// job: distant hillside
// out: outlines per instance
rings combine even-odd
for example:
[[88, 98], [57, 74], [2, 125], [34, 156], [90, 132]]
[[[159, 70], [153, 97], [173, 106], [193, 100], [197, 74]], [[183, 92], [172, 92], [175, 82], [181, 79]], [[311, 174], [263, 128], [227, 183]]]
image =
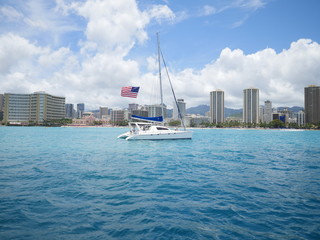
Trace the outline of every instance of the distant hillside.
[[295, 106], [289, 108], [287, 107], [279, 107], [276, 109], [281, 110], [282, 110], [286, 108], [288, 108], [288, 110], [293, 111], [291, 112], [298, 113], [299, 111], [303, 111], [305, 109], [303, 107]]
[[200, 105], [196, 107], [193, 107], [189, 108], [186, 110], [188, 114], [195, 114], [206, 115], [204, 114], [210, 110], [210, 107], [207, 105]]
[[229, 115], [229, 117], [235, 118], [242, 119], [243, 114], [242, 110], [241, 112]]
[[[188, 108], [187, 111], [188, 114], [196, 114], [205, 115], [206, 113], [206, 112], [210, 111], [210, 107], [207, 105], [198, 105], [200, 106]], [[243, 109], [234, 109], [225, 107], [225, 117], [234, 116], [242, 115]], [[287, 108], [291, 111], [296, 113], [305, 109], [302, 107], [296, 106], [292, 106], [294, 107]], [[279, 107], [276, 109], [281, 110], [286, 108], [288, 107]]]
[[226, 118], [230, 116], [236, 117], [241, 116], [242, 116], [243, 109], [236, 109], [226, 108], [225, 106], [225, 116]]
[[[186, 111], [187, 111], [187, 114], [197, 114], [204, 115], [208, 112], [210, 111], [210, 107], [207, 105], [198, 105], [200, 106], [188, 108]], [[230, 116], [235, 117], [241, 117], [242, 115], [243, 109], [234, 109], [225, 107], [225, 116], [226, 118]], [[296, 113], [300, 111], [305, 109], [303, 108], [304, 107], [294, 106], [287, 109]], [[172, 115], [173, 109], [167, 109], [167, 117], [172, 117]], [[99, 110], [91, 110], [93, 113], [98, 114], [99, 112]], [[281, 110], [288, 107], [279, 107], [276, 109]]]
[[[198, 105], [200, 106], [188, 108], [187, 111], [188, 114], [196, 114], [205, 115], [206, 113], [206, 112], [210, 111], [210, 107], [207, 105]], [[242, 113], [242, 109], [237, 109], [225, 108], [225, 117], [229, 117], [228, 116], [237, 114]]]

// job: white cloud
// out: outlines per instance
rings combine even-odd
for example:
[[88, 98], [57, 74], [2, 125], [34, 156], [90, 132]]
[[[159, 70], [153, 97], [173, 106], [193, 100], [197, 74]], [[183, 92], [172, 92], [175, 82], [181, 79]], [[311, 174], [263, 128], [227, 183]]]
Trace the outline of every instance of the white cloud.
[[229, 2], [220, 9], [220, 11], [223, 11], [232, 8], [242, 8], [255, 11], [256, 10], [261, 8], [265, 6], [266, 4], [264, 0], [234, 0], [230, 2]]
[[147, 58], [147, 68], [149, 72], [154, 72], [158, 71], [158, 67], [157, 62], [158, 61], [156, 56], [151, 56]]
[[[60, 47], [63, 43], [61, 39], [65, 34], [70, 34], [70, 32], [75, 32], [80, 30], [82, 27], [75, 23], [67, 16], [63, 15], [63, 13], [55, 6], [53, 1], [33, 0], [26, 1], [8, 1], [7, 5], [2, 6], [0, 2], [0, 20], [2, 24], [0, 26], [0, 33], [3, 34], [10, 32], [30, 40], [36, 41], [43, 46], [49, 45], [51, 47], [56, 48]], [[12, 7], [8, 5], [12, 3]]]
[[[37, 43], [31, 43], [26, 38], [13, 34], [2, 35], [0, 39], [0, 87], [5, 91], [29, 92], [43, 90], [54, 94], [67, 96], [67, 102], [87, 102], [87, 106], [92, 107], [99, 105], [121, 106], [129, 100], [118, 97], [121, 86], [135, 84], [141, 75], [137, 61], [124, 59], [136, 42], [143, 42], [147, 37], [144, 27], [153, 18], [165, 18], [166, 12], [158, 13], [155, 9], [151, 16], [146, 12], [141, 12], [137, 7], [134, 0], [126, 0], [109, 2], [96, 0], [83, 3], [73, 3], [69, 6], [60, 1], [60, 6], [55, 9], [61, 12], [62, 7], [66, 16], [72, 11], [76, 12], [87, 19], [87, 26], [85, 30], [87, 39], [79, 40], [82, 48], [79, 53], [73, 52], [67, 47], [63, 46], [57, 50], [39, 47]], [[43, 6], [37, 6], [36, 8], [43, 8]], [[29, 19], [39, 19], [33, 17]], [[19, 89], [15, 86], [19, 85]]]
[[73, 7], [78, 13], [80, 15], [86, 18], [88, 22], [85, 32], [88, 41], [94, 43], [98, 50], [102, 50], [110, 52], [116, 52], [117, 56], [119, 53], [123, 56], [127, 55], [128, 51], [132, 48], [136, 40], [142, 42], [147, 39], [147, 34], [144, 29], [149, 20], [147, 16], [137, 8], [135, 1], [131, 0], [107, 1], [90, 0], [82, 4], [74, 5]]
[[245, 15], [243, 18], [238, 21], [234, 22], [231, 27], [234, 28], [235, 28], [239, 27], [245, 23], [249, 17], [249, 15]]
[[217, 7], [214, 7], [214, 12], [212, 13], [220, 13], [234, 9], [241, 9], [244, 13], [244, 15], [240, 17], [240, 19], [235, 21], [232, 25], [231, 23], [231, 28], [235, 28], [239, 27], [245, 23], [249, 18], [252, 13], [259, 9], [264, 7], [267, 4], [262, 0], [235, 0], [231, 1], [225, 2], [223, 0], [223, 4]]
[[27, 70], [23, 67], [32, 63], [35, 57], [43, 51], [41, 48], [37, 47], [32, 44], [26, 39], [16, 35], [9, 33], [10, 34], [0, 36], [0, 74], [4, 74], [15, 71], [20, 70]]
[[236, 4], [242, 7], [251, 9], [256, 10], [265, 6], [265, 2], [262, 0], [240, 0], [236, 2]]
[[[132, 99], [121, 98], [119, 93], [122, 86], [129, 85], [140, 85], [141, 89], [137, 102], [141, 104], [147, 104], [151, 93], [157, 91], [158, 77], [155, 66], [156, 62], [154, 57], [149, 57], [148, 60], [151, 73], [141, 73], [138, 62], [101, 53], [94, 56], [77, 56], [67, 48], [61, 48], [55, 51], [39, 47], [18, 36], [8, 34], [0, 38], [1, 53], [0, 58], [1, 67], [0, 78], [0, 88], [7, 92], [30, 92], [44, 90], [52, 94], [66, 96], [69, 103], [85, 102], [89, 108], [96, 108], [100, 106], [119, 107], [125, 107]], [[178, 98], [184, 98], [189, 107], [209, 103], [209, 92], [218, 88], [225, 91], [226, 106], [242, 108], [242, 89], [250, 87], [256, 87], [260, 89], [260, 103], [268, 99], [272, 101], [276, 106], [291, 106], [296, 105], [303, 106], [303, 88], [311, 84], [318, 84], [320, 77], [320, 45], [307, 39], [302, 39], [292, 43], [289, 49], [284, 49], [280, 54], [269, 48], [249, 55], [244, 54], [242, 50], [225, 48], [221, 53], [218, 59], [208, 64], [202, 70], [188, 69], [171, 73], [171, 77]], [[169, 86], [165, 83], [164, 90], [166, 94], [165, 100], [168, 105], [172, 106], [172, 99], [167, 97], [170, 92]]]
[[14, 8], [10, 6], [2, 6], [0, 9], [0, 15], [1, 15], [5, 17], [10, 21], [17, 21], [21, 20], [22, 17], [23, 19], [23, 14], [20, 12], [19, 12]]
[[93, 50], [104, 51], [118, 55], [126, 56], [136, 43], [143, 43], [148, 37], [147, 33], [145, 30], [146, 27], [153, 19], [160, 23], [164, 20], [173, 21], [176, 17], [175, 15], [167, 5], [153, 5], [145, 11], [139, 11], [136, 1], [132, 0], [103, 1], [99, 0], [89, 0], [83, 3], [73, 3], [68, 6], [60, 0], [59, 1], [58, 1], [60, 8], [65, 13], [71, 9], [81, 16], [87, 19], [87, 24], [85, 32], [87, 40], [82, 45], [83, 49], [88, 49]]
[[294, 105], [303, 106], [303, 100], [304, 87], [313, 84], [319, 83], [320, 75], [320, 45], [307, 39], [301, 39], [292, 43], [289, 49], [277, 53], [272, 49], [265, 49], [249, 55], [245, 55], [242, 50], [237, 49], [233, 50], [226, 48], [222, 51], [219, 58], [215, 61], [207, 65], [201, 70], [197, 72], [191, 69], [187, 69], [177, 74], [173, 78], [178, 80], [178, 97], [185, 98], [186, 102], [193, 106], [204, 103], [208, 104], [209, 92], [219, 88], [225, 91], [226, 106], [242, 108], [242, 90], [249, 87], [256, 87], [260, 89], [260, 104], [269, 99], [277, 106], [292, 106]]
[[209, 5], [205, 5], [201, 10], [199, 15], [202, 16], [208, 16], [216, 13], [217, 11], [215, 7]]
[[43, 21], [39, 20], [33, 20], [29, 18], [25, 18], [24, 20], [26, 24], [32, 27], [33, 28], [37, 28], [39, 31], [39, 29], [43, 30], [47, 30], [49, 26]]
[[166, 5], [153, 5], [151, 9], [148, 10], [148, 15], [152, 18], [156, 19], [159, 23], [160, 22], [163, 20], [175, 21], [173, 20], [177, 17], [175, 15], [170, 8]]
[[[174, 14], [167, 6], [153, 5], [145, 11], [139, 10], [134, 0], [123, 0], [111, 1], [89, 0], [85, 2], [66, 2], [59, 0], [54, 8], [56, 16], [50, 14], [50, 21], [44, 21], [45, 26], [53, 26], [53, 29], [61, 29], [61, 20], [57, 20], [59, 16], [72, 20], [73, 15], [83, 20], [83, 38], [79, 38], [78, 43], [79, 50], [72, 50], [68, 43], [53, 46], [44, 44], [18, 34], [8, 33], [0, 35], [0, 88], [2, 92], [30, 92], [43, 90], [55, 95], [65, 96], [70, 103], [84, 102], [89, 110], [100, 106], [117, 107], [125, 107], [132, 101], [142, 104], [155, 103], [150, 101], [150, 96], [153, 92], [157, 92], [158, 80], [156, 61], [155, 56], [150, 56], [145, 59], [143, 65], [148, 67], [146, 72], [142, 72], [142, 60], [129, 59], [128, 54], [136, 44], [143, 44], [148, 37], [147, 27], [153, 20], [161, 22], [165, 19], [169, 21], [179, 19], [178, 14]], [[292, 43], [290, 48], [278, 53], [269, 48], [247, 55], [242, 50], [225, 48], [217, 59], [198, 70], [190, 68], [179, 71], [172, 70], [171, 77], [178, 98], [184, 98], [188, 107], [209, 103], [209, 92], [218, 88], [225, 91], [226, 107], [242, 107], [242, 89], [253, 86], [260, 89], [261, 103], [269, 98], [275, 105], [303, 105], [303, 88], [311, 83], [319, 85], [320, 73], [320, 45], [304, 38]], [[136, 100], [120, 97], [120, 88], [127, 85], [141, 85], [139, 96]], [[38, 10], [46, 7], [42, 6], [30, 15], [26, 14], [23, 18], [41, 22], [43, 17]], [[172, 98], [167, 98], [171, 91], [167, 83], [164, 87], [166, 105], [172, 105]], [[66, 31], [73, 31], [75, 24], [71, 21], [68, 27], [60, 31], [58, 35]], [[252, 6], [259, 6], [259, 1], [252, 1]], [[11, 9], [12, 16], [18, 14]]]

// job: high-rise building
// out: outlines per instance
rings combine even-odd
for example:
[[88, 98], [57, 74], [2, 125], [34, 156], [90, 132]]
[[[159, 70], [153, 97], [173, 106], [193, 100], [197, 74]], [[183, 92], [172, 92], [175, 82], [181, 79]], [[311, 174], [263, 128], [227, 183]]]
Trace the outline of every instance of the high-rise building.
[[32, 94], [19, 94], [5, 93], [4, 122], [6, 124], [11, 122], [20, 123], [27, 123], [32, 122], [38, 124], [40, 124], [46, 121], [61, 119], [65, 118], [65, 98], [51, 95], [44, 92], [36, 92]]
[[0, 111], [4, 111], [4, 94], [0, 94]]
[[30, 119], [30, 108], [31, 110], [30, 103], [30, 94], [17, 94], [5, 93], [4, 96], [5, 107], [4, 108], [4, 123], [7, 124], [11, 122], [26, 123], [28, 123]]
[[223, 123], [225, 118], [224, 115], [224, 91], [220, 90], [218, 90], [210, 92], [210, 122], [213, 123], [217, 124], [218, 123]]
[[113, 123], [120, 122], [126, 120], [128, 120], [128, 112], [127, 110], [117, 109], [113, 109], [111, 112], [111, 120]]
[[177, 99], [177, 105], [174, 101], [173, 106], [173, 116], [172, 118], [176, 120], [180, 119], [179, 116], [179, 111], [181, 115], [182, 120], [186, 114], [186, 102], [185, 104], [184, 99]]
[[100, 107], [100, 110], [99, 115], [100, 119], [105, 118], [106, 118], [107, 115], [108, 117], [108, 107]]
[[305, 101], [305, 123], [311, 123], [316, 124], [320, 123], [320, 86], [311, 85], [307, 87], [305, 87], [305, 95], [304, 93]]
[[282, 119], [283, 122], [287, 124], [288, 123], [290, 122], [290, 119], [293, 119], [293, 115], [294, 115], [292, 111], [288, 109], [290, 108], [286, 107], [284, 108], [279, 109], [278, 107], [277, 111], [279, 115], [280, 120]]
[[259, 89], [253, 88], [243, 89], [243, 122], [246, 123], [259, 123]]
[[304, 126], [305, 124], [304, 120], [305, 122], [305, 115], [303, 111], [299, 111], [297, 114], [297, 124], [300, 126]]
[[3, 119], [4, 105], [4, 95], [2, 94], [0, 94], [0, 121], [4, 120]]
[[130, 113], [131, 111], [131, 114], [133, 110], [137, 110], [139, 106], [138, 104], [132, 103], [130, 105], [129, 103], [129, 108], [128, 109]]
[[[155, 117], [162, 116], [162, 108], [161, 104], [156, 104], [154, 105], [149, 105], [147, 106], [148, 112], [148, 117]], [[164, 114], [163, 118], [166, 118], [167, 116], [167, 111], [166, 106], [167, 105], [163, 104], [163, 108]]]
[[264, 105], [259, 105], [259, 122], [264, 122], [263, 118], [264, 114]]
[[84, 103], [78, 103], [77, 106], [77, 116], [78, 118], [82, 118], [84, 111], [85, 107]]
[[140, 109], [136, 109], [138, 110], [132, 110], [132, 115], [134, 115], [144, 117], [148, 117], [148, 111], [146, 110]]
[[74, 110], [73, 104], [65, 104], [65, 117], [71, 119], [73, 118], [73, 114]]
[[263, 116], [263, 122], [266, 123], [270, 123], [272, 120], [272, 102], [269, 100], [268, 100], [266, 101], [265, 102]]

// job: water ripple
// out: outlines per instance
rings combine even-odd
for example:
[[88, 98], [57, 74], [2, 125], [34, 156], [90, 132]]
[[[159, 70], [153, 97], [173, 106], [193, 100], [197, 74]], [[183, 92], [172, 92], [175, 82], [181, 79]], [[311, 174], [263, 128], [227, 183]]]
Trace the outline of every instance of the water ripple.
[[1, 127], [0, 138], [2, 144], [0, 150], [0, 239], [257, 239], [320, 239], [320, 153], [319, 148], [320, 132], [314, 131], [295, 132], [251, 130], [196, 130], [192, 141], [147, 141], [129, 142], [115, 139], [124, 129], [91, 128], [87, 129], [59, 128], [19, 128]]

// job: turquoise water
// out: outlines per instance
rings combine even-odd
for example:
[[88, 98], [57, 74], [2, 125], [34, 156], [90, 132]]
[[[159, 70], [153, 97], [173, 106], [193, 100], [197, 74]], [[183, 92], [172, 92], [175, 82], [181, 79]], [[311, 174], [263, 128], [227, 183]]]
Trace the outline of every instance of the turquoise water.
[[241, 130], [221, 129], [194, 130], [193, 140], [143, 141], [127, 141], [115, 138], [128, 129], [117, 128], [52, 128], [30, 127], [0, 127], [0, 239], [320, 239], [320, 131]]

